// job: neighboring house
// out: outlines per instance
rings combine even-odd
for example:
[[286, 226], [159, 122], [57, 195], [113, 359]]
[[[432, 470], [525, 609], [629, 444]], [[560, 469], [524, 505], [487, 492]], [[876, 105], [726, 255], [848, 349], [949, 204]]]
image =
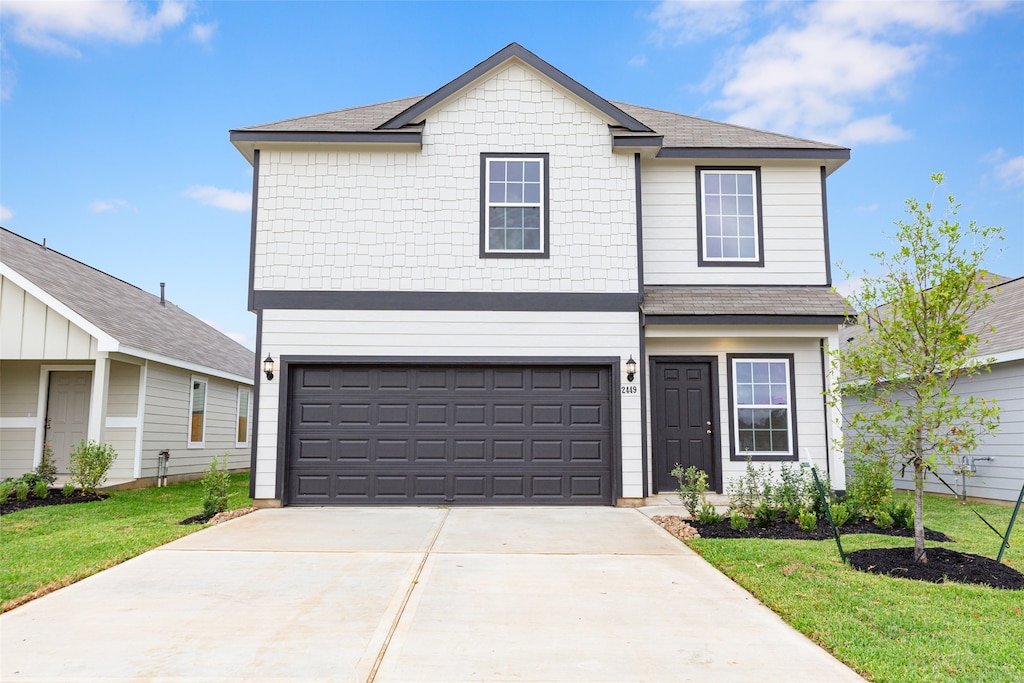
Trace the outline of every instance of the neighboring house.
[[200, 475], [214, 457], [230, 454], [229, 467], [247, 469], [250, 456], [250, 422], [255, 354], [170, 302], [4, 229], [0, 231], [0, 478], [21, 475], [38, 465], [45, 442], [52, 447], [59, 473], [67, 473], [69, 451], [84, 438], [112, 444], [118, 455], [107, 477], [111, 483], [140, 486], [154, 482], [160, 451], [168, 450], [168, 481]]
[[606, 100], [514, 43], [431, 94], [234, 130], [230, 141], [254, 165], [250, 307], [258, 316], [257, 353], [274, 361], [274, 379], [257, 378], [252, 493], [259, 505], [316, 505], [381, 503], [530, 504], [630, 504], [677, 487], [670, 473], [675, 464], [703, 467], [716, 491], [745, 468], [745, 458], [776, 463], [810, 457], [843, 488], [842, 454], [829, 446], [840, 417], [823, 404], [822, 387], [831, 380], [825, 354], [836, 345], [845, 303], [830, 288], [825, 178], [850, 158], [846, 148]]
[[[957, 459], [955, 466], [942, 465], [937, 472], [958, 494], [977, 499], [1016, 502], [1024, 484], [1024, 277], [1009, 279], [999, 276], [992, 276], [994, 284], [987, 289], [992, 299], [975, 317], [970, 327], [981, 339], [978, 349], [979, 357], [992, 360], [988, 370], [971, 377], [958, 379], [954, 388], [956, 394], [995, 400], [1000, 408], [1000, 424], [996, 433], [984, 439], [975, 451]], [[902, 474], [897, 470], [894, 482], [897, 488], [913, 490], [913, 468]], [[926, 479], [926, 492], [952, 495], [949, 489], [933, 476]], [[849, 398], [844, 400], [843, 411], [847, 416], [864, 408], [859, 402]], [[844, 345], [858, 336], [861, 330], [856, 327], [842, 335]]]

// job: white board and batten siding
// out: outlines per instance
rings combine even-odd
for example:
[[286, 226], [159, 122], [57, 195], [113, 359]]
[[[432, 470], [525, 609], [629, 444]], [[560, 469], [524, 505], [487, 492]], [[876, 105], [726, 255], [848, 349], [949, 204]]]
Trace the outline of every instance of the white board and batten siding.
[[761, 171], [761, 189], [760, 200], [763, 223], [764, 267], [698, 267], [697, 195], [697, 166], [729, 167], [750, 165], [737, 161], [728, 163], [654, 159], [644, 161], [642, 173], [643, 235], [645, 285], [703, 285], [716, 284], [739, 285], [823, 285], [827, 283], [827, 270], [820, 168], [814, 165], [777, 162], [758, 164]]
[[[797, 441], [801, 459], [808, 454], [821, 473], [830, 472], [832, 488], [845, 489], [845, 474], [842, 464], [842, 453], [835, 448], [831, 437], [838, 425], [838, 415], [830, 411], [831, 425], [827, 425], [822, 392], [823, 384], [820, 339], [836, 336], [835, 328], [795, 327], [781, 330], [795, 336], [779, 337], [765, 337], [766, 330], [753, 327], [730, 327], [690, 326], [684, 332], [692, 337], [682, 337], [683, 330], [675, 326], [648, 326], [647, 331], [646, 350], [648, 358], [660, 356], [696, 356], [715, 357], [718, 362], [718, 406], [719, 422], [717, 428], [721, 456], [723, 486], [727, 488], [729, 480], [745, 474], [746, 460], [732, 460], [730, 436], [732, 425], [731, 408], [729, 403], [728, 354], [792, 354], [795, 380], [795, 410]], [[755, 463], [778, 471], [782, 462]], [[653, 411], [649, 410], [647, 427], [650, 431]], [[648, 378], [647, 387], [651, 391], [652, 383]]]
[[[229, 456], [229, 468], [234, 469], [246, 468], [250, 465], [248, 444], [243, 448], [236, 447], [237, 412], [237, 383], [154, 362], [149, 362], [147, 372], [142, 468], [141, 477], [155, 477], [157, 473], [157, 458], [160, 450], [170, 450], [169, 476], [200, 473], [208, 466], [213, 457], [221, 458], [226, 452]], [[189, 448], [190, 391], [193, 377], [202, 377], [207, 383], [205, 439], [202, 448]]]
[[[623, 366], [630, 354], [638, 354], [638, 313], [444, 311], [328, 311], [265, 310], [263, 320], [263, 353], [271, 353], [274, 357], [299, 356], [349, 357], [362, 361], [380, 358], [436, 358], [439, 363], [451, 358], [512, 358], [529, 364], [529, 358], [619, 358], [620, 385], [629, 387]], [[259, 434], [255, 480], [256, 499], [274, 499], [277, 457], [279, 378], [260, 382]], [[640, 394], [621, 394], [620, 403], [623, 498], [642, 497]]]
[[[521, 65], [513, 62], [426, 113], [422, 150], [406, 151], [367, 148], [322, 150], [273, 148], [261, 149], [258, 184], [254, 288], [258, 290], [323, 291], [500, 292], [637, 292], [634, 161], [632, 155], [612, 153], [608, 118]], [[549, 153], [549, 258], [480, 258], [481, 153], [530, 152]]]
[[[1010, 502], [1016, 502], [1024, 482], [1024, 359], [994, 364], [989, 372], [980, 374], [972, 378], [959, 380], [954, 391], [962, 395], [972, 394], [981, 398], [994, 399], [1000, 407], [1000, 424], [996, 433], [984, 439], [982, 443], [972, 454], [977, 458], [989, 457], [993, 459], [976, 461], [977, 472], [966, 479], [966, 492], [969, 497]], [[961, 477], [947, 465], [942, 465], [937, 473], [960, 494], [962, 484]], [[894, 483], [897, 488], [913, 490], [913, 472], [909, 469], [902, 477], [899, 471], [895, 472]], [[926, 492], [952, 495], [944, 485], [934, 477], [927, 477]], [[862, 408], [859, 403], [849, 400], [844, 406], [844, 412], [852, 413]]]
[[7, 360], [72, 360], [95, 359], [97, 355], [97, 340], [88, 333], [5, 277], [0, 277], [0, 358]]

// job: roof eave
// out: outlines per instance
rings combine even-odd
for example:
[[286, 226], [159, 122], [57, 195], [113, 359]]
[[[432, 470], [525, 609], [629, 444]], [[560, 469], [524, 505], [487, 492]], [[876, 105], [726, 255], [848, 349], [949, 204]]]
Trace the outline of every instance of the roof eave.
[[229, 132], [232, 144], [252, 163], [254, 158], [253, 151], [258, 146], [278, 144], [291, 145], [295, 144], [340, 145], [348, 145], [399, 146], [417, 149], [422, 149], [422, 130], [402, 130], [389, 132], [371, 131], [346, 132], [340, 131], [264, 131], [233, 130]]

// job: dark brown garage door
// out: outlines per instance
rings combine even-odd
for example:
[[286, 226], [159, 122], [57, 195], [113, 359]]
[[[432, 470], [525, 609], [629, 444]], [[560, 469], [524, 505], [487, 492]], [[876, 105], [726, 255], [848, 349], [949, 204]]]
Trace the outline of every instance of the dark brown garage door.
[[611, 504], [612, 430], [610, 372], [607, 366], [506, 366], [302, 365], [289, 367], [288, 433], [286, 454], [288, 502], [295, 505], [388, 503], [451, 504]]

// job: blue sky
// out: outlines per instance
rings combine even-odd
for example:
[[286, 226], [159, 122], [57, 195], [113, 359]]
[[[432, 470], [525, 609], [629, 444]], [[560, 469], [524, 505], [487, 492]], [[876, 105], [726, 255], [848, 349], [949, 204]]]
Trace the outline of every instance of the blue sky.
[[886, 247], [907, 197], [931, 198], [930, 173], [945, 172], [946, 189], [962, 203], [960, 219], [1006, 228], [1002, 254], [989, 256], [988, 268], [1011, 277], [1024, 272], [1024, 2], [774, 2], [366, 3], [344, 2], [52, 2], [3, 0], [0, 17], [0, 225], [155, 293], [165, 280], [169, 299], [252, 347], [256, 317], [246, 311], [251, 167], [227, 140], [232, 128], [431, 92], [509, 43], [517, 42], [606, 98], [851, 146], [852, 160], [830, 177], [828, 188], [832, 257], [856, 273], [872, 268], [869, 253]]

